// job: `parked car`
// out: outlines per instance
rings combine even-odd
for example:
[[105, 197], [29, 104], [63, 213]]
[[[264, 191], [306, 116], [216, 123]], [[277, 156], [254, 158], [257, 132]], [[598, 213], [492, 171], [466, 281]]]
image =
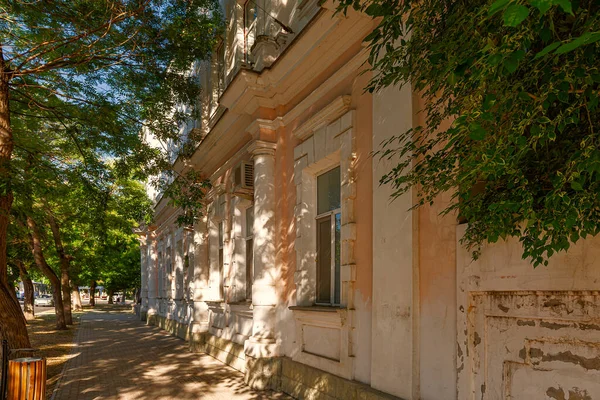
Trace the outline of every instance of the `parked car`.
[[107, 299], [107, 295], [106, 293], [102, 293], [101, 297], [99, 297], [103, 300], [106, 300]]
[[36, 306], [46, 306], [50, 307], [54, 306], [54, 302], [52, 297], [49, 295], [43, 294], [45, 295], [41, 295], [36, 298], [35, 297], [34, 304]]

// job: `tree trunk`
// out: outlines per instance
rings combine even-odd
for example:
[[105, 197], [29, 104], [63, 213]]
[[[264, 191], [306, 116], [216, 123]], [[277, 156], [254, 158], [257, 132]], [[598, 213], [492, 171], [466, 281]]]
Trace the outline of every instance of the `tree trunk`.
[[57, 275], [49, 266], [44, 258], [39, 230], [35, 222], [31, 216], [27, 216], [27, 225], [30, 230], [32, 254], [33, 254], [36, 264], [41, 271], [50, 281], [52, 288], [54, 304], [56, 315], [56, 326], [58, 330], [62, 330], [67, 329], [64, 312], [64, 308], [61, 293], [61, 283]]
[[69, 283], [70, 281], [69, 273], [70, 269], [70, 263], [71, 257], [65, 253], [61, 237], [59, 226], [51, 211], [47, 205], [46, 209], [49, 223], [52, 231], [56, 249], [60, 260], [61, 270], [61, 282], [62, 298], [66, 323], [69, 325], [73, 325], [71, 306], [71, 291]]
[[113, 300], [114, 290], [109, 290], [108, 293], [108, 304], [114, 304]]
[[83, 309], [79, 290], [77, 286], [72, 286], [72, 296], [71, 296], [73, 300], [73, 309], [76, 311], [80, 311]]
[[89, 304], [91, 307], [95, 307], [95, 298], [96, 282], [94, 279], [91, 283], [90, 288], [90, 297]]
[[20, 278], [23, 283], [24, 287], [24, 303], [23, 312], [27, 320], [31, 320], [35, 318], [34, 301], [34, 289], [32, 281], [24, 264], [21, 260], [16, 262], [19, 272]]
[[2, 45], [0, 43], [0, 338], [8, 340], [9, 348], [25, 348], [30, 346], [25, 319], [18, 303], [14, 301], [7, 283], [7, 234], [10, 212], [13, 200], [11, 185], [10, 161], [13, 149], [13, 139], [10, 121], [9, 98], [9, 81], [10, 77], [5, 64]]

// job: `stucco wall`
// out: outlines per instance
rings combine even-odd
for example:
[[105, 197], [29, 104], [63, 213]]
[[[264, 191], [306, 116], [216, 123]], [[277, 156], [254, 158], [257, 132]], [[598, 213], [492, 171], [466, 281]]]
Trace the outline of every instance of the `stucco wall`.
[[[459, 398], [496, 400], [505, 399], [595, 399], [600, 393], [600, 237], [580, 241], [566, 253], [558, 253], [551, 258], [548, 266], [533, 267], [528, 261], [521, 258], [522, 249], [518, 241], [513, 239], [486, 246], [479, 260], [473, 261], [470, 253], [457, 243], [458, 296], [458, 358]], [[463, 235], [467, 225], [457, 227], [457, 240]]]
[[[413, 312], [413, 247], [414, 241], [412, 212], [407, 210], [412, 206], [411, 194], [407, 193], [394, 201], [390, 198], [393, 190], [389, 185], [378, 185], [380, 177], [389, 171], [393, 163], [375, 156], [373, 160], [373, 242], [373, 303], [371, 384], [375, 388], [408, 399], [413, 398]], [[410, 87], [406, 87], [401, 90], [397, 88], [389, 88], [373, 95], [373, 145], [375, 151], [379, 150], [382, 142], [412, 127], [412, 108]]]

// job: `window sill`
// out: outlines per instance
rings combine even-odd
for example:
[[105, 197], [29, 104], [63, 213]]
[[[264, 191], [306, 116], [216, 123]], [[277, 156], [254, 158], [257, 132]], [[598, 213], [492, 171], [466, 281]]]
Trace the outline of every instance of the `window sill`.
[[317, 312], [321, 312], [334, 313], [347, 309], [343, 306], [338, 306], [316, 305], [312, 306], [289, 306], [288, 309], [292, 311], [300, 311]]

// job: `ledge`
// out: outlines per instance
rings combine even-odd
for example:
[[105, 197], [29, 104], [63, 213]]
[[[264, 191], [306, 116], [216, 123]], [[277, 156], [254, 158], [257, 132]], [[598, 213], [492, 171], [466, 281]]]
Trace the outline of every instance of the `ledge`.
[[289, 306], [288, 309], [292, 311], [298, 311], [319, 312], [324, 312], [335, 313], [344, 310], [346, 310], [346, 307], [338, 306], [337, 306], [312, 305], [314, 306]]

